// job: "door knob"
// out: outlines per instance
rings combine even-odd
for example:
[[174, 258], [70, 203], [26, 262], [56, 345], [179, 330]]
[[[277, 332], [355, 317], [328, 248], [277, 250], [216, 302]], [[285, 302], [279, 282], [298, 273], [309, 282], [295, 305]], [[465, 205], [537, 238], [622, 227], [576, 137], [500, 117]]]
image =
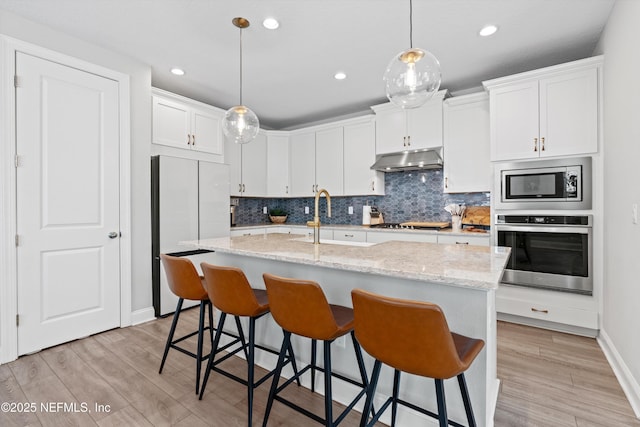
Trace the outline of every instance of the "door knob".
[[108, 235], [108, 236], [110, 239], [114, 239], [118, 237], [119, 233], [115, 232], [110, 232]]

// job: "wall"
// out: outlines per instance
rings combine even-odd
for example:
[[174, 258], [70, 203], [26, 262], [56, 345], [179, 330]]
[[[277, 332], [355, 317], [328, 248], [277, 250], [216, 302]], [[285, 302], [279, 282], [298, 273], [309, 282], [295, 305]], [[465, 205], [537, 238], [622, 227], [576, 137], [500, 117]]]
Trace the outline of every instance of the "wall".
[[640, 287], [638, 281], [640, 274], [640, 225], [631, 223], [631, 204], [640, 204], [640, 169], [638, 163], [640, 155], [640, 53], [635, 42], [640, 39], [640, 2], [635, 0], [617, 0], [597, 49], [604, 57], [604, 215], [606, 219], [604, 233], [605, 271], [602, 327], [600, 340], [638, 416], [640, 416], [640, 341], [638, 331], [640, 320]]
[[[490, 202], [489, 193], [474, 193], [446, 194], [442, 193], [443, 183], [442, 170], [426, 170], [389, 173], [385, 174], [385, 196], [332, 197], [332, 218], [326, 218], [326, 201], [320, 201], [321, 220], [322, 224], [349, 224], [356, 225], [362, 223], [362, 206], [367, 205], [377, 206], [383, 214], [385, 222], [403, 222], [412, 220], [427, 221], [450, 221], [450, 215], [442, 208], [451, 203], [465, 204], [471, 206], [489, 206]], [[270, 208], [281, 207], [289, 213], [288, 223], [303, 224], [313, 219], [314, 209], [314, 198], [271, 199], [257, 198], [241, 198], [236, 212], [236, 225], [247, 225], [268, 222], [268, 217], [261, 212], [264, 206]], [[354, 212], [353, 216], [348, 214], [348, 206], [353, 206]], [[304, 214], [304, 206], [309, 206], [309, 214]]]
[[131, 207], [132, 211], [131, 224], [132, 257], [131, 261], [132, 275], [132, 312], [152, 306], [151, 289], [151, 235], [149, 219], [150, 215], [150, 164], [149, 160], [151, 136], [151, 72], [150, 67], [131, 58], [120, 55], [58, 32], [44, 26], [26, 20], [14, 14], [0, 10], [0, 32], [5, 35], [124, 73], [130, 76], [131, 146]]

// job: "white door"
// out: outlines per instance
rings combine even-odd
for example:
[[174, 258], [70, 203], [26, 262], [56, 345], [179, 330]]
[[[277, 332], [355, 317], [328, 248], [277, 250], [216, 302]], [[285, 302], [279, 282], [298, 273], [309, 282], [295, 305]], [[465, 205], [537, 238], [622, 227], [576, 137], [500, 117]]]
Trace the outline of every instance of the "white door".
[[16, 90], [16, 114], [17, 152], [20, 162], [17, 172], [17, 232], [20, 240], [17, 249], [18, 295], [18, 355], [27, 353], [119, 326], [120, 320], [119, 203], [119, 136], [118, 83], [103, 77], [22, 53], [16, 53], [16, 68], [21, 83]]

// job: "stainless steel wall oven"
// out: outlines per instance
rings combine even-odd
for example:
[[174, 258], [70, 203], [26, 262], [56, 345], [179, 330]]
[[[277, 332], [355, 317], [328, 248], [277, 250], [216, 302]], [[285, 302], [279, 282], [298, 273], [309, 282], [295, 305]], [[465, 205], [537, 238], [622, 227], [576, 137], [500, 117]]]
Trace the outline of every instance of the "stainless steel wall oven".
[[496, 245], [510, 247], [512, 251], [502, 279], [503, 283], [592, 295], [593, 288], [592, 257], [592, 215], [573, 216], [551, 215], [509, 215], [497, 214], [496, 219]]

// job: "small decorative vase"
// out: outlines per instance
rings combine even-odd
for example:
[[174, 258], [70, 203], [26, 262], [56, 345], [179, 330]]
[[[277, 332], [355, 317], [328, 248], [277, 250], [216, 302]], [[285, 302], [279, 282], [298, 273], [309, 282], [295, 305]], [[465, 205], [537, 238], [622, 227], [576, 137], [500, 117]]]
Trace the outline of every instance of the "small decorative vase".
[[273, 223], [280, 224], [285, 223], [288, 217], [287, 215], [283, 216], [272, 216], [270, 215], [269, 217], [271, 222]]

